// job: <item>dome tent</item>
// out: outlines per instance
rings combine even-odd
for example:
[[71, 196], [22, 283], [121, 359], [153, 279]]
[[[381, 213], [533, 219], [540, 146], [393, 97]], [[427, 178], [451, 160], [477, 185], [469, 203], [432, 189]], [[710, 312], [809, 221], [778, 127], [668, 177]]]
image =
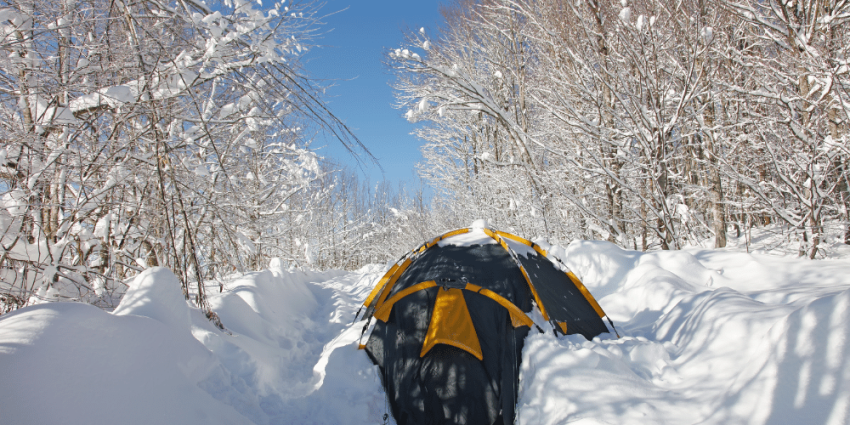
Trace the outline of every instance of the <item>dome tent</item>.
[[374, 317], [374, 326], [363, 348], [378, 368], [397, 425], [513, 424], [517, 398], [518, 376], [524, 339], [531, 329], [543, 330], [528, 316], [534, 306], [557, 334], [580, 334], [589, 339], [609, 331], [602, 319], [605, 313], [577, 277], [557, 260], [551, 260], [540, 246], [517, 236], [487, 228], [486, 224], [478, 221], [472, 227], [448, 232], [407, 253], [380, 279], [364, 303], [367, 331]]

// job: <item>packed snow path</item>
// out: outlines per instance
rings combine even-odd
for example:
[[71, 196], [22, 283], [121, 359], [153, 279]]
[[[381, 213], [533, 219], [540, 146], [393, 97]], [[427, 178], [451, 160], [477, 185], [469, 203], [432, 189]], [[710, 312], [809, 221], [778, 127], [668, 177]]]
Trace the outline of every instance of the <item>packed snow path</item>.
[[[850, 262], [843, 260], [812, 261], [711, 250], [644, 253], [623, 250], [605, 242], [575, 242], [565, 249], [554, 246], [549, 252], [562, 258], [581, 278], [615, 322], [623, 338], [608, 337], [586, 342], [581, 336], [555, 337], [552, 333], [529, 335], [524, 350], [517, 424], [850, 424]], [[166, 269], [150, 269], [136, 279], [114, 314], [84, 304], [44, 303], [0, 317], [0, 424], [36, 423], [325, 424], [379, 424], [386, 408], [376, 369], [356, 346], [363, 323], [350, 323], [357, 309], [383, 270], [377, 265], [354, 272], [287, 272], [275, 267], [228, 281], [225, 292], [209, 300], [229, 332], [220, 331], [183, 300], [176, 278]]]
[[227, 283], [225, 292], [211, 297], [209, 302], [227, 328], [225, 333], [214, 327], [201, 312], [185, 303], [176, 277], [165, 268], [149, 269], [136, 279], [113, 315], [86, 304], [56, 303], [36, 306], [0, 316], [0, 424], [114, 424], [350, 424], [379, 423], [384, 411], [384, 400], [376, 370], [354, 343], [360, 332], [350, 326], [360, 301], [365, 298], [378, 266], [354, 273], [330, 272], [318, 273], [286, 272], [278, 268], [244, 275]]

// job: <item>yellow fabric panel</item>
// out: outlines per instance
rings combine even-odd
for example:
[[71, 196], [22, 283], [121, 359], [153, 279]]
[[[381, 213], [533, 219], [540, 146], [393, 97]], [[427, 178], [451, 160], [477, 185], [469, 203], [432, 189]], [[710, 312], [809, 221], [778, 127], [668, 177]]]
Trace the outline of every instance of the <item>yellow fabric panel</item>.
[[496, 231], [496, 233], [500, 236], [508, 238], [520, 243], [521, 243], [530, 247], [534, 245], [532, 242], [524, 238], [508, 233], [500, 231]]
[[470, 283], [468, 283], [464, 289], [478, 293], [492, 299], [508, 310], [510, 315], [513, 327], [527, 326], [532, 327], [534, 323], [523, 311], [507, 299], [492, 291]]
[[529, 286], [534, 297], [538, 307], [540, 310], [543, 317], [547, 322], [550, 320], [548, 314], [545, 309], [545, 307], [542, 303], [537, 292], [528, 275], [524, 268], [520, 265], [520, 270]]
[[443, 239], [449, 237], [467, 233], [471, 230], [468, 228], [462, 228], [447, 233], [443, 235], [442, 236]]
[[[520, 316], [509, 310], [512, 328], [513, 327], [515, 328], [523, 326], [527, 326], [530, 328], [533, 323], [530, 318], [527, 317], [524, 313]], [[531, 321], [531, 324], [527, 323], [525, 319], [528, 319], [528, 321]]]
[[510, 253], [511, 251], [511, 250], [507, 244], [507, 242], [502, 238], [500, 237], [496, 239], [503, 248]]
[[470, 291], [474, 292], [478, 292], [483, 289], [481, 286], [475, 285], [471, 283], [467, 283], [464, 289]]
[[419, 253], [421, 253], [433, 246], [442, 238], [442, 236], [438, 236], [436, 237], [430, 241], [423, 244], [421, 248], [419, 249]]
[[399, 277], [413, 261], [409, 257], [397, 268], [396, 272], [392, 275], [382, 291], [375, 305], [376, 309], [380, 308], [386, 299], [392, 288]]
[[424, 245], [419, 251], [420, 253], [427, 249], [428, 249], [435, 245], [440, 241], [447, 238], [461, 234], [467, 233], [471, 230], [467, 228], [458, 229], [453, 231], [448, 232], [442, 235], [435, 238], [429, 242]]
[[574, 273], [570, 271], [566, 274], [575, 285], [598, 314], [600, 318], [606, 315], [595, 299], [586, 288], [579, 279]]
[[538, 245], [528, 240], [518, 236], [505, 232], [497, 231], [496, 233], [501, 236], [508, 238], [523, 244], [533, 248], [537, 252], [544, 257], [547, 257], [547, 252]]
[[491, 290], [483, 289], [479, 293], [494, 300], [508, 310], [510, 314], [513, 327], [525, 326], [532, 327], [534, 323], [531, 318], [526, 315], [525, 313], [509, 301]]
[[480, 360], [484, 360], [477, 335], [461, 290], [456, 288], [451, 288], [447, 290], [439, 289], [426, 337], [419, 357], [423, 357], [437, 344], [447, 344], [465, 350]]
[[441, 240], [454, 236], [467, 233], [471, 230], [467, 228], [461, 228], [463, 229], [458, 229], [444, 234], [433, 241], [432, 245], [435, 244]]
[[421, 290], [436, 286], [435, 281], [426, 281], [412, 286], [401, 291], [396, 294], [382, 305], [374, 314], [375, 318], [384, 322], [388, 320], [393, 306], [396, 302], [404, 297], [420, 290]]
[[567, 333], [567, 323], [565, 322], [557, 322], [557, 324], [562, 331], [565, 336]]
[[364, 306], [368, 307], [376, 296], [399, 267], [399, 264], [394, 264], [391, 268], [379, 281], [372, 290], [367, 298], [364, 302]]
[[539, 245], [535, 244], [532, 247], [533, 249], [545, 258], [548, 256], [547, 251], [541, 248]]
[[[514, 258], [533, 295], [542, 315], [546, 321], [549, 321], [549, 317], [544, 305], [542, 303], [535, 288], [530, 279], [527, 273], [516, 258]], [[486, 234], [495, 240], [509, 253], [513, 253], [507, 244], [499, 234], [485, 228], [483, 229]], [[512, 258], [513, 254], [511, 254]]]

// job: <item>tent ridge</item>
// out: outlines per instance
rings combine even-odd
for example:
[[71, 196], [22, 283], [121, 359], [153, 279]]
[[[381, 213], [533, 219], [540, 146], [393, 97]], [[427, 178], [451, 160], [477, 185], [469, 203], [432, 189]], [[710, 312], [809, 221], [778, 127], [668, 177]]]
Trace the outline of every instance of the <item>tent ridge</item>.
[[[531, 327], [535, 324], [531, 318], [512, 302], [495, 292], [472, 283], [466, 282], [462, 289], [466, 291], [476, 293], [491, 299], [509, 311], [514, 327], [525, 326]], [[383, 322], [388, 322], [392, 307], [399, 301], [405, 297], [419, 291], [435, 287], [444, 287], [432, 280], [419, 283], [403, 290], [395, 294], [382, 305], [372, 316]]]

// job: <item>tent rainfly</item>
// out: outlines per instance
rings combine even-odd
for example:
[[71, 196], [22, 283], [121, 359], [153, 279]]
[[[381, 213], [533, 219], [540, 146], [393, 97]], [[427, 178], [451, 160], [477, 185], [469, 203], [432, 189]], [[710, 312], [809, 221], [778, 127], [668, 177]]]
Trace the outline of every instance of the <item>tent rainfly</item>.
[[574, 273], [536, 244], [515, 235], [493, 230], [479, 220], [471, 227], [448, 232], [407, 253], [380, 279], [364, 303], [365, 333], [374, 319], [374, 326], [365, 345], [360, 345], [379, 368], [394, 419], [398, 425], [510, 424], [514, 422], [519, 370], [524, 339], [531, 329], [543, 330], [529, 316], [534, 305], [557, 334], [580, 334], [589, 339], [609, 331], [602, 319], [606, 314]]

